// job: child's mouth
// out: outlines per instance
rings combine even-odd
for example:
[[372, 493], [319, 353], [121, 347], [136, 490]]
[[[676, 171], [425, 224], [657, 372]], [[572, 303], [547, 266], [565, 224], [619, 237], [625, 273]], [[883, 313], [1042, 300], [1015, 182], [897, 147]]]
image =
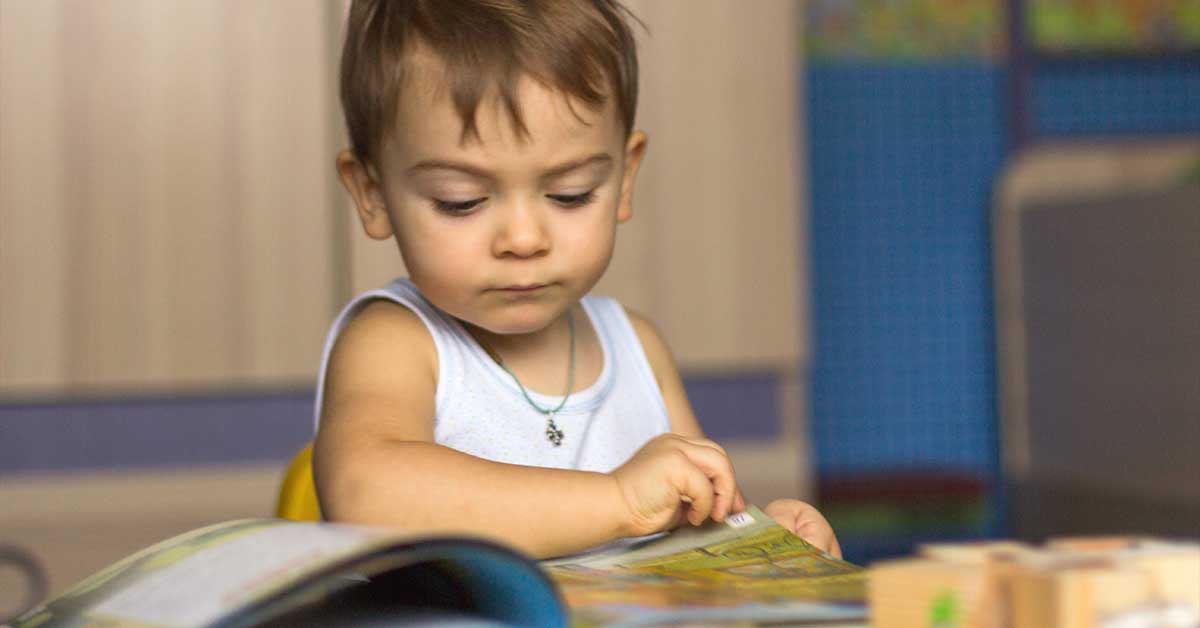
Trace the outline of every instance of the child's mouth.
[[535, 292], [546, 287], [546, 284], [529, 284], [525, 285], [517, 285], [501, 288], [502, 291], [510, 293], [521, 294], [525, 294]]

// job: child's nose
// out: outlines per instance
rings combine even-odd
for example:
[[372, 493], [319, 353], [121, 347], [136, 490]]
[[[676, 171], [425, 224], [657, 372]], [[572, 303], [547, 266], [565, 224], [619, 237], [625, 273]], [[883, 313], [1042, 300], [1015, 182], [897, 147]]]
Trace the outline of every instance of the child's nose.
[[502, 212], [501, 224], [494, 242], [494, 253], [500, 257], [510, 256], [521, 258], [533, 257], [547, 253], [550, 247], [550, 237], [538, 209], [531, 204], [515, 203]]

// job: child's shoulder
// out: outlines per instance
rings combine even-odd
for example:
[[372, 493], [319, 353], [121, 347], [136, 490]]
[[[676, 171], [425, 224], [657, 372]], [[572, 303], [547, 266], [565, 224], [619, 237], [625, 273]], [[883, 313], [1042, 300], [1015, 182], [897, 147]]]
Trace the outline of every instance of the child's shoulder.
[[333, 324], [329, 334], [335, 342], [331, 358], [343, 357], [347, 351], [385, 354], [398, 347], [404, 347], [408, 356], [414, 349], [428, 348], [432, 353], [435, 343], [429, 329], [430, 319], [436, 317], [434, 309], [411, 281], [401, 278], [379, 288], [365, 291], [348, 302]]
[[[398, 369], [429, 366], [431, 373], [436, 374], [437, 353], [434, 341], [424, 322], [413, 310], [401, 304], [382, 298], [368, 300], [347, 322], [337, 338], [330, 355], [331, 374], [356, 375], [368, 373], [373, 377], [392, 374]], [[396, 360], [397, 354], [406, 356], [406, 360]]]
[[401, 304], [382, 298], [364, 301], [347, 312], [349, 319], [338, 335], [323, 370], [317, 406], [318, 432], [329, 442], [359, 443], [364, 434], [381, 442], [392, 440], [432, 440], [433, 421], [437, 380], [437, 357], [433, 341], [418, 315]]
[[364, 302], [346, 324], [343, 335], [351, 332], [376, 334], [381, 333], [401, 333], [405, 331], [420, 330], [424, 331], [425, 327], [420, 318], [412, 309], [402, 304], [383, 298], [373, 298]]

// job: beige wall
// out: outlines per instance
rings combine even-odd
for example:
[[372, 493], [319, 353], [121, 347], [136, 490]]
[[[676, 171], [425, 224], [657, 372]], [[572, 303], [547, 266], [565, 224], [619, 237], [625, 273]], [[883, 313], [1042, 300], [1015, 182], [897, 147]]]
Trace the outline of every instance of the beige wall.
[[112, 1], [0, 2], [0, 307], [0, 393], [7, 396], [268, 384], [312, 377], [324, 327], [335, 305], [335, 243], [331, 235], [334, 180], [330, 169], [332, 146], [327, 10], [322, 2]]
[[652, 317], [662, 329], [684, 369], [727, 371], [743, 368], [795, 368], [805, 361], [805, 321], [800, 260], [805, 258], [800, 239], [802, 176], [798, 155], [797, 94], [799, 23], [797, 3], [771, 0], [750, 4], [720, 0], [640, 0], [628, 3], [648, 27], [641, 35], [642, 89], [638, 123], [652, 138], [636, 197], [635, 217], [623, 230], [612, 269], [600, 288]]

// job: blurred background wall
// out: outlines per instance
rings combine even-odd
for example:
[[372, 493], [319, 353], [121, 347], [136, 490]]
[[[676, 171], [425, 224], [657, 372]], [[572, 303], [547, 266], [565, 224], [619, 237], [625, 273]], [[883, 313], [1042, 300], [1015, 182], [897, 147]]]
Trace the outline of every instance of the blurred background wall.
[[[622, 229], [617, 257], [601, 288], [658, 320], [681, 361], [688, 390], [706, 432], [729, 445], [756, 501], [787, 494], [817, 498], [852, 561], [908, 552], [920, 540], [1078, 531], [1080, 521], [1104, 521], [1108, 531], [1187, 532], [1192, 483], [1132, 506], [1152, 482], [1131, 482], [1117, 501], [1038, 519], [1056, 504], [1091, 500], [1107, 486], [1088, 479], [1132, 420], [1151, 436], [1124, 464], [1136, 471], [1154, 452], [1177, 477], [1196, 477], [1179, 447], [1199, 447], [1194, 328], [1180, 322], [1200, 317], [1189, 250], [1200, 250], [1189, 188], [1200, 119], [1200, 4], [1194, 0], [776, 0], [753, 3], [644, 0], [629, 5], [647, 24], [640, 123], [652, 136], [633, 221]], [[52, 592], [149, 542], [209, 521], [269, 514], [284, 461], [310, 437], [311, 385], [326, 324], [348, 296], [402, 272], [393, 248], [362, 238], [332, 172], [332, 154], [343, 144], [334, 87], [342, 4], [319, 2], [0, 1], [0, 541], [31, 548], [48, 567]], [[1133, 395], [1101, 399], [1090, 384], [1061, 385], [1036, 369], [1056, 356], [1069, 367], [1078, 348], [1051, 342], [1092, 323], [1080, 346], [1105, 347], [1113, 332], [1095, 312], [1121, 304], [1155, 304], [1129, 313], [1135, 329], [1163, 329], [1164, 338], [1127, 347], [1125, 363], [1105, 349], [1086, 359], [1176, 372], [1154, 388], [1124, 385], [1135, 371], [1114, 371], [1104, 389]], [[1074, 250], [1069, 260], [1134, 257], [1117, 235], [1146, 223], [1150, 251], [1170, 233], [1178, 255], [1136, 257], [1144, 272], [1164, 279], [1136, 295], [1125, 288], [1081, 293], [1065, 303], [1048, 279], [1078, 285], [1046, 251]], [[1120, 523], [1112, 514], [1166, 508], [1167, 518]], [[1151, 422], [1128, 404], [1150, 395], [1159, 401]], [[1113, 217], [1081, 240], [1083, 218]], [[1116, 275], [1092, 276], [1094, 284], [1121, 287]], [[1063, 382], [1087, 380], [1083, 372], [1058, 370]], [[1098, 419], [1103, 439], [1079, 439]], [[1034, 306], [1062, 315], [1028, 321]]]
[[[827, 0], [808, 3], [806, 84], [810, 163], [813, 331], [811, 426], [822, 505], [853, 554], [864, 558], [908, 551], [918, 540], [965, 536], [1144, 530], [1197, 535], [1198, 470], [1187, 451], [1200, 443], [1200, 365], [1177, 352], [1197, 352], [1195, 326], [1179, 324], [1175, 311], [1194, 321], [1200, 313], [1193, 258], [1200, 246], [1194, 189], [1178, 202], [1193, 209], [1182, 213], [1168, 201], [1132, 200], [1132, 189], [1169, 195], [1194, 173], [1200, 116], [1200, 3], [1159, 1], [985, 0], [904, 2]], [[1039, 202], [1027, 179], [1036, 178], [1073, 210], [1041, 204], [1039, 228], [999, 241], [992, 222], [1013, 223], [994, 200], [1006, 196], [1028, 211]], [[1022, 329], [1047, 320], [1039, 312], [1059, 312], [1053, 327], [1041, 328], [1037, 354], [1023, 351]], [[1165, 467], [1189, 479], [1168, 503], [1143, 499], [1172, 481], [1159, 474]], [[1103, 267], [1139, 268], [1146, 290], [1137, 290]], [[1147, 240], [1171, 252], [1152, 261], [1136, 244]], [[1109, 287], [1103, 297], [1087, 289], [1062, 290], [1080, 281]], [[1019, 397], [1036, 384], [1040, 405], [1035, 411]], [[1135, 518], [1144, 511], [1168, 512], [1155, 525]], [[1068, 512], [1066, 503], [1103, 501], [1107, 504]], [[1155, 224], [1167, 224], [1180, 238], [1163, 240]], [[1138, 479], [1118, 487], [1110, 481], [1119, 472]], [[1128, 431], [1154, 435], [1135, 447]], [[1092, 270], [1068, 277], [1067, 262]], [[993, 259], [1026, 260], [1025, 267], [993, 263]], [[1038, 294], [1043, 300], [1014, 298], [1015, 293]], [[1121, 211], [1086, 211], [1115, 204]]]

